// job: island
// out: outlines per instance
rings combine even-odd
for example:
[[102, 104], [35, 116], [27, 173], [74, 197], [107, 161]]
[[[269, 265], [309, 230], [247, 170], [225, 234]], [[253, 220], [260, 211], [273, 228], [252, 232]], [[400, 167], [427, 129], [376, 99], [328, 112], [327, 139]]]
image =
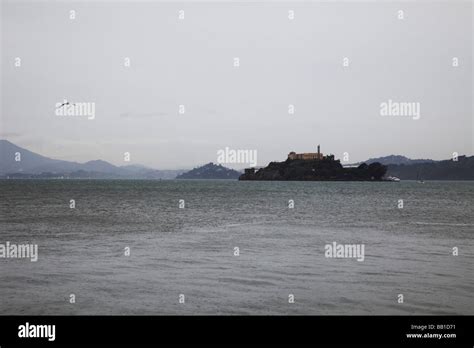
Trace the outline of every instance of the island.
[[320, 151], [319, 144], [317, 152], [311, 153], [300, 153], [290, 152], [286, 160], [282, 162], [271, 162], [265, 167], [257, 170], [254, 168], [247, 168], [238, 180], [254, 180], [277, 181], [386, 181], [384, 177], [388, 168], [377, 161], [368, 165], [363, 163], [355, 167], [342, 167], [340, 160], [336, 160], [333, 155], [324, 156]]
[[193, 169], [187, 172], [181, 174], [176, 177], [176, 179], [237, 179], [241, 174], [241, 172], [231, 169], [225, 167], [220, 164], [215, 164], [211, 162], [207, 164]]

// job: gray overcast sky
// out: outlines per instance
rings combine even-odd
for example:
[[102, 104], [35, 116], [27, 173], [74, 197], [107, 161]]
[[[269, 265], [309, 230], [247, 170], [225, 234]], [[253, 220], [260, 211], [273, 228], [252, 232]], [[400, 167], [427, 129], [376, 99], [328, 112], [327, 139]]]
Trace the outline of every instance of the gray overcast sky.
[[[289, 151], [310, 152], [320, 143], [323, 153], [333, 153], [338, 159], [347, 151], [352, 162], [390, 154], [400, 154], [415, 158], [449, 159], [453, 153], [473, 155], [472, 24], [472, 2], [275, 2], [154, 2], [32, 2], [2, 1], [2, 95], [0, 137], [49, 157], [82, 162], [100, 158], [121, 166], [124, 152], [131, 152], [132, 162], [163, 169], [188, 168], [211, 161], [216, 162], [218, 149], [254, 149], [258, 151], [258, 166], [273, 160], [284, 160]], [[421, 117], [417, 121], [407, 117], [381, 117], [380, 104], [389, 100], [421, 103]], [[72, 102], [96, 102], [95, 120], [84, 117], [57, 117], [54, 106], [64, 98]], [[459, 57], [459, 67], [452, 68], [452, 57]], [[131, 57], [131, 67], [124, 67], [124, 57]], [[295, 105], [295, 114], [288, 115], [288, 104]], [[185, 105], [185, 115], [178, 114], [179, 104]], [[405, 20], [396, 18], [400, 9], [404, 10]], [[76, 20], [69, 19], [70, 10], [76, 10]], [[350, 59], [349, 67], [342, 66], [344, 56]], [[233, 67], [235, 57], [240, 58], [240, 68]], [[294, 10], [294, 20], [288, 20], [288, 10]], [[21, 67], [15, 67], [15, 57], [21, 57]], [[184, 11], [184, 21], [178, 18], [180, 9]]]

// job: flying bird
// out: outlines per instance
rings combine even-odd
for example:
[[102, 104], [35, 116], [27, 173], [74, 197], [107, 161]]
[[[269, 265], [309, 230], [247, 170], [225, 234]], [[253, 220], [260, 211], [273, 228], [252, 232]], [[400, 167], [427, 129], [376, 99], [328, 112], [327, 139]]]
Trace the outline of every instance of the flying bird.
[[76, 104], [72, 104], [66, 100], [64, 100], [64, 102], [59, 106], [56, 108], [60, 108], [66, 105], [74, 105]]

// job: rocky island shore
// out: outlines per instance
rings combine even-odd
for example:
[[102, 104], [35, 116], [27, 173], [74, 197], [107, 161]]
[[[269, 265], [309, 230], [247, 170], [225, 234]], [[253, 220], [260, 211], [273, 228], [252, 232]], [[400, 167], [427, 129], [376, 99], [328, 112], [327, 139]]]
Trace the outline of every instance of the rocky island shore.
[[369, 165], [363, 163], [356, 167], [345, 168], [341, 164], [339, 160], [335, 160], [333, 155], [323, 156], [318, 145], [318, 152], [298, 154], [290, 152], [286, 161], [282, 162], [272, 162], [266, 167], [256, 170], [252, 168], [245, 169], [245, 173], [240, 176], [238, 180], [297, 181], [383, 181], [387, 170], [386, 166], [376, 162]]

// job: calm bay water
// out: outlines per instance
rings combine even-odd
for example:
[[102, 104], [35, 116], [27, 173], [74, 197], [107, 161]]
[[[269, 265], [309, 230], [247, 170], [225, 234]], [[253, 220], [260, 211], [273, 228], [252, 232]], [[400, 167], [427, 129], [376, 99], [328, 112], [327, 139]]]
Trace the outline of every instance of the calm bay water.
[[[335, 182], [155, 181], [1, 180], [0, 185], [0, 243], [38, 243], [39, 262], [22, 259], [0, 259], [0, 314], [338, 314], [474, 314], [474, 182], [410, 182], [388, 183]], [[365, 260], [325, 258], [323, 246], [332, 242], [365, 244]], [[76, 294], [76, 304], [69, 304], [69, 294]], [[178, 304], [178, 294], [185, 294], [185, 304]], [[288, 294], [295, 294], [295, 304], [288, 304]], [[397, 294], [404, 294], [404, 304], [397, 304]], [[397, 209], [398, 199], [404, 199], [404, 209]], [[124, 247], [131, 247], [131, 256], [124, 256]], [[76, 209], [69, 209], [70, 199], [76, 200]], [[289, 199], [295, 200], [295, 209], [288, 209]], [[459, 248], [459, 256], [451, 256], [454, 246]], [[186, 207], [179, 210], [178, 203], [183, 198]], [[233, 256], [235, 246], [240, 248], [240, 256]]]

